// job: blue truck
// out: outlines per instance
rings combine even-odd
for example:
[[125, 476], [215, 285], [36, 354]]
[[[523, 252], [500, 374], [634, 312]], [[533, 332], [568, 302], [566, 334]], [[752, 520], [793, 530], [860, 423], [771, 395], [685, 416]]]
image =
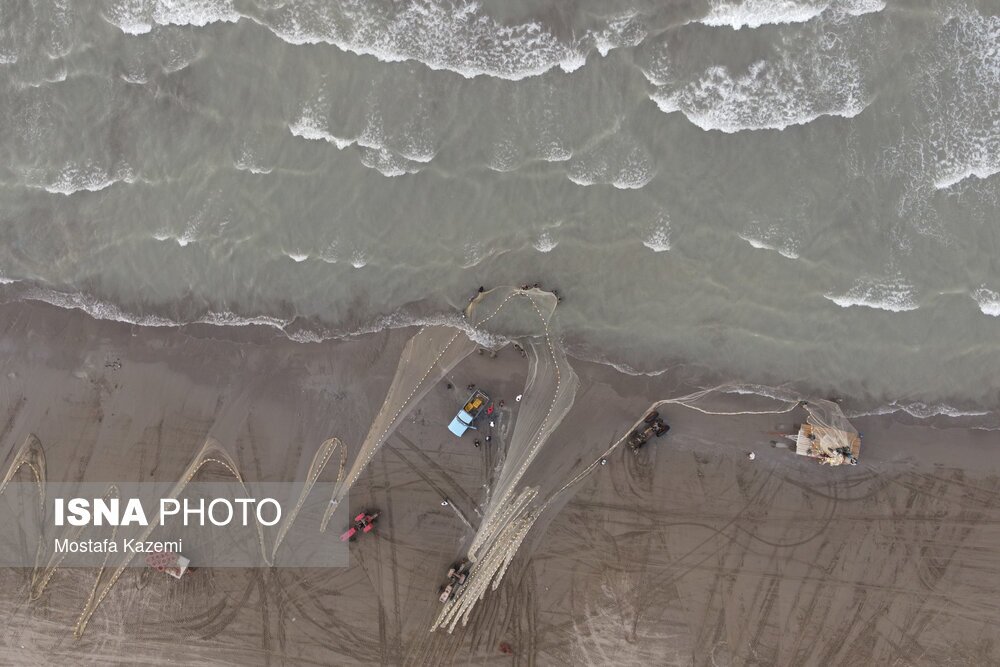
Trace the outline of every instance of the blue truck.
[[487, 407], [490, 401], [489, 396], [484, 392], [477, 389], [472, 394], [448, 426], [449, 430], [456, 436], [461, 437], [467, 430], [476, 428], [473, 424], [475, 420]]

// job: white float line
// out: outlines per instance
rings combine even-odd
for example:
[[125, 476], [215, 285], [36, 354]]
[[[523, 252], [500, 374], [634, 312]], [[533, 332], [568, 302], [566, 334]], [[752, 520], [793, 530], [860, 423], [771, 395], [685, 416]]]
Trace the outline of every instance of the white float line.
[[[383, 432], [376, 440], [364, 462], [339, 495], [339, 501], [353, 485], [364, 469], [370, 462], [379, 446], [387, 436], [394, 422], [413, 396], [420, 388], [427, 377], [434, 368], [440, 359], [447, 351], [458, 337], [464, 333], [460, 329], [449, 341], [429, 366], [412, 391], [402, 402]], [[516, 292], [512, 292], [497, 306], [496, 310], [477, 325], [471, 325], [474, 329], [496, 315]], [[423, 327], [416, 335], [420, 335], [427, 327]]]
[[[528, 299], [542, 323], [544, 334], [552, 360], [556, 377], [556, 386], [551, 403], [539, 428], [537, 437], [517, 475], [497, 504], [502, 505], [506, 502], [513, 490], [514, 484], [521, 478], [532, 461], [537, 450], [543, 442], [542, 434], [554, 408], [555, 403], [559, 396], [559, 391], [561, 387], [561, 375], [559, 371], [559, 363], [556, 357], [548, 323], [535, 303], [530, 297], [522, 291], [510, 293], [503, 303], [516, 294], [520, 294]], [[486, 524], [481, 527], [481, 531], [487, 528], [494, 522], [489, 519]], [[477, 539], [476, 543], [481, 544], [485, 539]]]

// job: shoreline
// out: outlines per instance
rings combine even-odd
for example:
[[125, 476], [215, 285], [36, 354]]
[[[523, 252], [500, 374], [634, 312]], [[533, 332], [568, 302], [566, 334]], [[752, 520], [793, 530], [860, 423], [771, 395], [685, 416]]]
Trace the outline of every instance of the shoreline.
[[[869, 618], [852, 615], [831, 591], [855, 591], [905, 625], [912, 614], [935, 613], [945, 619], [929, 641], [946, 648], [956, 635], [976, 652], [974, 637], [1000, 620], [985, 604], [1000, 588], [966, 583], [979, 576], [977, 549], [1000, 549], [1000, 538], [988, 518], [1000, 490], [1000, 454], [991, 433], [930, 422], [915, 427], [886, 415], [853, 422], [866, 435], [858, 467], [828, 468], [770, 443], [797, 415], [712, 416], [673, 405], [662, 409], [673, 429], [635, 454], [623, 445], [555, 502], [531, 531], [497, 591], [489, 591], [475, 609], [469, 626], [427, 634], [440, 608], [435, 591], [453, 559], [465, 552], [497, 479], [528, 368], [521, 356], [506, 347], [495, 356], [471, 354], [432, 389], [369, 464], [350, 493], [350, 508], [382, 510], [376, 533], [352, 544], [349, 568], [248, 570], [204, 567], [180, 583], [143, 568], [128, 567], [91, 618], [81, 639], [68, 642], [93, 582], [79, 570], [57, 568], [38, 601], [26, 601], [32, 570], [11, 568], [0, 571], [7, 642], [2, 659], [20, 664], [47, 664], [55, 655], [86, 665], [97, 654], [165, 664], [163, 649], [186, 637], [174, 660], [253, 663], [265, 650], [279, 662], [327, 664], [333, 654], [341, 664], [467, 662], [487, 659], [504, 640], [540, 663], [584, 663], [611, 650], [618, 664], [662, 661], [665, 654], [698, 664], [726, 649], [738, 663], [762, 654], [779, 664], [852, 650], [840, 637], [817, 638], [813, 624], [788, 625], [786, 613], [811, 614], [808, 600], [823, 600], [821, 625], [847, 624], [853, 634], [869, 632]], [[302, 480], [319, 443], [334, 435], [344, 440], [352, 461], [384, 397], [411, 329], [385, 331], [352, 339], [302, 345], [257, 328], [150, 329], [103, 321], [43, 304], [1, 304], [0, 445], [6, 470], [24, 439], [34, 434], [44, 448], [47, 479], [55, 481], [174, 481], [208, 437], [218, 441], [250, 481]], [[653, 401], [683, 392], [678, 378], [624, 376], [608, 366], [573, 360], [581, 382], [572, 408], [530, 467], [522, 483], [550, 489], [578, 475], [631, 427]], [[477, 449], [444, 429], [470, 381], [488, 387], [495, 400], [505, 397], [493, 443]], [[957, 599], [925, 607], [927, 573], [912, 571], [924, 561], [910, 555], [914, 544], [948, 555], [931, 584]], [[721, 395], [715, 407], [759, 408], [767, 402], [759, 396]], [[765, 604], [769, 580], [798, 592], [776, 607]], [[220, 611], [246, 591], [260, 590], [226, 616]], [[714, 648], [711, 638], [721, 631], [733, 649]], [[724, 611], [746, 603], [754, 607], [734, 618]], [[358, 641], [378, 627], [385, 641]], [[962, 610], [969, 606], [985, 610], [974, 622]], [[205, 618], [206, 634], [183, 619]], [[899, 641], [874, 637], [877, 648]]]
[[[32, 303], [70, 312], [78, 312], [93, 320], [131, 327], [172, 330], [240, 341], [243, 335], [253, 340], [285, 339], [294, 343], [311, 344], [349, 340], [385, 331], [397, 331], [432, 324], [461, 322], [459, 310], [452, 313], [419, 304], [409, 304], [413, 312], [396, 311], [371, 318], [340, 331], [331, 330], [324, 324], [299, 316], [282, 318], [269, 315], [241, 316], [231, 312], [210, 312], [190, 321], [177, 321], [156, 315], [137, 315], [80, 293], [73, 294], [29, 286], [21, 281], [0, 282], [0, 298], [6, 298], [5, 289], [13, 287], [14, 297], [0, 302], [0, 306], [9, 307]], [[590, 350], [586, 341], [570, 341], [566, 346], [566, 354], [577, 363], [590, 363], [606, 366], [623, 375], [640, 378], [653, 378], [664, 375], [680, 373], [688, 377], [690, 387], [734, 385], [746, 392], [773, 397], [775, 392], [796, 393], [803, 397], [825, 397], [842, 404], [846, 415], [852, 419], [872, 416], [895, 415], [911, 423], [927, 420], [935, 425], [952, 420], [948, 427], [965, 427], [991, 431], [1000, 430], [1000, 411], [991, 405], [973, 406], [968, 409], [955, 408], [947, 399], [929, 403], [918, 400], [909, 401], [896, 399], [886, 402], [870, 397], [839, 396], [833, 388], [817, 389], [806, 382], [785, 380], [776, 384], [737, 380], [701, 367], [698, 362], [679, 359], [667, 363], [658, 369], [645, 371], [632, 368], [626, 364], [607, 359], [603, 352]]]

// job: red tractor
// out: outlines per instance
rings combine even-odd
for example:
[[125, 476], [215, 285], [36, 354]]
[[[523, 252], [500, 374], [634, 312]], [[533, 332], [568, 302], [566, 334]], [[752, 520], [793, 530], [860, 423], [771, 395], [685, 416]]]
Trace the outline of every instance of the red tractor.
[[351, 526], [340, 537], [341, 541], [355, 540], [358, 532], [367, 533], [372, 531], [374, 527], [374, 523], [380, 514], [379, 510], [370, 511], [365, 511], [360, 513], [355, 517]]

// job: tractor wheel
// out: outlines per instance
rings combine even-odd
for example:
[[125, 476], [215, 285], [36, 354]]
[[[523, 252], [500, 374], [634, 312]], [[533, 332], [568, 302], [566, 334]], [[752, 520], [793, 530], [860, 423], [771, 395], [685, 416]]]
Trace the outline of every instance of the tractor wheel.
[[658, 411], [653, 411], [647, 415], [644, 419], [644, 423], [651, 424], [656, 421], [659, 416]]

